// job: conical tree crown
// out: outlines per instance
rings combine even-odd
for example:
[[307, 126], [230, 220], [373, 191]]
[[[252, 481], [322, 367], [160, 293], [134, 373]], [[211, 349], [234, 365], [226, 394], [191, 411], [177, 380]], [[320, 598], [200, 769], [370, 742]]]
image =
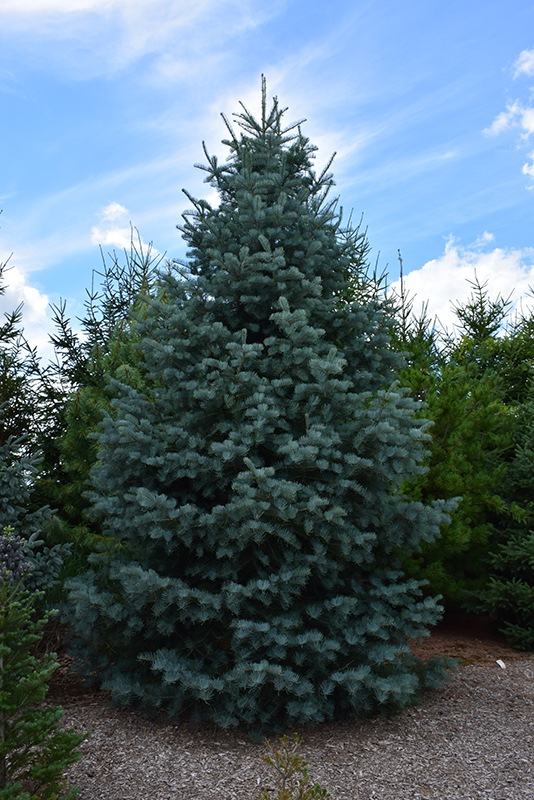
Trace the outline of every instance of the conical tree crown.
[[[264, 101], [262, 119], [259, 123], [247, 112], [236, 116], [245, 132], [224, 142], [230, 149], [228, 161], [220, 166], [216, 157], [207, 155], [209, 165], [200, 167], [208, 172], [206, 181], [219, 192], [220, 205], [213, 210], [204, 202], [195, 202], [195, 210], [182, 229], [190, 246], [191, 272], [215, 282], [219, 304], [240, 298], [239, 319], [245, 314], [253, 331], [256, 324], [264, 339], [270, 333], [264, 326], [282, 293], [290, 304], [300, 306], [305, 297], [307, 307], [324, 310], [323, 305], [327, 298], [333, 304], [333, 297], [345, 287], [344, 264], [336, 234], [340, 221], [335, 202], [325, 203], [326, 197], [333, 183], [327, 167], [318, 177], [311, 168], [315, 149], [296, 126], [282, 127], [283, 112], [276, 101], [267, 116]], [[236, 324], [236, 306], [227, 309], [230, 324]], [[240, 234], [236, 239], [236, 227]]]
[[72, 614], [88, 669], [100, 669], [106, 687], [125, 703], [136, 699], [148, 707], [164, 704], [172, 715], [186, 707], [225, 726], [244, 723], [264, 729], [292, 721], [323, 720], [341, 713], [368, 714], [380, 706], [397, 709], [415, 700], [427, 680], [407, 647], [407, 637], [421, 635], [440, 615], [434, 599], [422, 600], [418, 582], [403, 578], [399, 554], [435, 537], [445, 516], [439, 502], [432, 507], [405, 500], [399, 489], [406, 476], [417, 472], [423, 455], [425, 422], [413, 418], [415, 404], [393, 383], [396, 358], [387, 347], [388, 318], [377, 299], [363, 305], [342, 302], [350, 250], [350, 232], [340, 235], [340, 215], [326, 197], [333, 178], [311, 170], [312, 147], [297, 128], [284, 128], [277, 102], [267, 114], [264, 90], [261, 123], [245, 111], [237, 117], [244, 133], [227, 141], [231, 156], [224, 166], [208, 156], [207, 181], [219, 189], [219, 207], [197, 200], [182, 229], [190, 247], [189, 264], [161, 278], [160, 295], [140, 324], [144, 382], [133, 386], [115, 382], [114, 413], [105, 420], [99, 436], [99, 461], [93, 472], [93, 505], [106, 533], [123, 542], [120, 551], [94, 558], [91, 571], [71, 584]]

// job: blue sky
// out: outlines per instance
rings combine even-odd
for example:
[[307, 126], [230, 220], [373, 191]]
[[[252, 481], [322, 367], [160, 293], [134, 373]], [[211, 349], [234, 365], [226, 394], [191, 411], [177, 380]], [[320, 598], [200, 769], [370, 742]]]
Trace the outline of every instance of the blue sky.
[[519, 301], [534, 283], [534, 4], [530, 1], [356, 0], [274, 0], [0, 0], [0, 100], [1, 104], [0, 260], [11, 255], [8, 292], [0, 301], [2, 311], [24, 300], [26, 333], [45, 355], [50, 305], [64, 298], [72, 315], [80, 314], [92, 271], [100, 267], [99, 243], [106, 252], [128, 244], [131, 222], [144, 240], [169, 257], [184, 257], [184, 246], [176, 227], [188, 205], [182, 187], [199, 197], [210, 195], [193, 163], [202, 161], [202, 139], [211, 151], [224, 157], [222, 112], [231, 117], [242, 101], [253, 111], [259, 111], [261, 73], [267, 75], [268, 93], [289, 108], [287, 120], [308, 119], [303, 130], [318, 147], [318, 167], [337, 151], [333, 169], [342, 206], [357, 218], [363, 213], [371, 246], [394, 282], [398, 274], [397, 251], [402, 253], [408, 288], [449, 326], [451, 302], [465, 298], [475, 271], [494, 296], [500, 293]]

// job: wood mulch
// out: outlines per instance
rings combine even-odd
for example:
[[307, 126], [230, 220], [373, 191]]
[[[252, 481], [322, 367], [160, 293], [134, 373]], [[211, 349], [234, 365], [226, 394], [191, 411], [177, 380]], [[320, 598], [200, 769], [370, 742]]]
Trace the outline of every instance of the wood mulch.
[[[298, 729], [303, 741], [301, 752], [309, 762], [310, 777], [329, 790], [333, 800], [532, 800], [534, 796], [534, 655], [512, 650], [486, 619], [449, 615], [422, 644], [413, 643], [413, 653], [423, 658], [441, 654], [461, 660], [453, 678], [441, 689], [429, 693], [420, 707], [409, 709], [395, 718], [333, 723]], [[274, 777], [262, 760], [264, 745], [252, 743], [238, 732], [188, 724], [171, 725], [164, 716], [149, 721], [133, 710], [111, 707], [107, 693], [87, 688], [73, 671], [58, 632], [49, 631], [47, 647], [58, 651], [60, 666], [51, 680], [48, 701], [65, 709], [64, 726], [93, 732], [81, 747], [82, 758], [66, 773], [71, 784], [80, 787], [79, 800], [255, 800], [260, 790], [269, 789], [276, 798]]]

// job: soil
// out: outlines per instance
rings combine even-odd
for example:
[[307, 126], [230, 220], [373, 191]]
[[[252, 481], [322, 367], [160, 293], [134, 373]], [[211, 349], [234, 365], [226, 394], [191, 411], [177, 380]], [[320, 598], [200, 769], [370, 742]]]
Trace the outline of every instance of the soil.
[[412, 652], [423, 659], [435, 655], [447, 656], [459, 659], [459, 666], [494, 663], [499, 659], [505, 662], [512, 662], [524, 660], [529, 655], [513, 648], [508, 644], [504, 635], [498, 632], [496, 624], [490, 617], [474, 616], [463, 614], [448, 614], [435, 628], [431, 630], [430, 635], [419, 644], [414, 642], [412, 646]]

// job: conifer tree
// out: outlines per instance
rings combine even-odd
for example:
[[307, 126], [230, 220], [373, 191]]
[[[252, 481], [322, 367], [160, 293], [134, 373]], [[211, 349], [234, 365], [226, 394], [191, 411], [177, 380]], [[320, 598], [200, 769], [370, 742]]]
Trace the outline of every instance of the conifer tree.
[[425, 403], [422, 414], [433, 422], [427, 462], [428, 470], [405, 487], [411, 498], [428, 502], [435, 498], [457, 498], [457, 506], [451, 514], [451, 521], [434, 542], [423, 543], [421, 553], [407, 555], [403, 562], [406, 572], [413, 577], [428, 580], [427, 592], [443, 595], [446, 608], [459, 611], [465, 589], [481, 588], [487, 582], [487, 546], [492, 534], [492, 523], [503, 504], [498, 494], [506, 473], [505, 456], [512, 444], [504, 400], [507, 391], [492, 359], [502, 345], [496, 336], [506, 312], [507, 303], [500, 298], [490, 301], [486, 288], [476, 281], [472, 283], [473, 293], [466, 303], [455, 307], [459, 322], [457, 336], [446, 333], [428, 318], [424, 307], [419, 318], [413, 315], [413, 300], [404, 291], [401, 259], [401, 284], [393, 345], [396, 349], [408, 351], [406, 365], [401, 373], [401, 381], [410, 388], [413, 396]]
[[[0, 530], [9, 525], [21, 538], [25, 554], [32, 566], [31, 576], [27, 580], [27, 588], [31, 591], [49, 592], [55, 584], [64, 561], [71, 551], [68, 544], [52, 544], [46, 540], [45, 530], [50, 520], [51, 512], [48, 506], [35, 502], [34, 489], [40, 455], [38, 443], [47, 428], [46, 415], [46, 393], [42, 389], [43, 376], [35, 350], [31, 349], [25, 339], [22, 327], [22, 305], [14, 311], [3, 315], [5, 320], [0, 326]], [[0, 297], [5, 291], [5, 264], [0, 264]]]
[[[41, 372], [36, 349], [32, 349], [25, 337], [22, 327], [22, 303], [15, 310], [3, 313], [3, 319], [0, 323], [0, 446], [4, 445], [8, 439], [19, 439], [23, 434], [26, 438], [26, 449], [32, 448], [36, 434], [43, 426], [43, 407], [44, 399], [41, 392]], [[0, 298], [5, 294], [9, 269], [8, 262], [0, 263]]]
[[236, 118], [242, 130], [238, 136], [228, 122], [230, 156], [224, 164], [206, 152], [206, 181], [220, 193], [218, 207], [190, 197], [193, 207], [181, 229], [189, 248], [188, 261], [160, 279], [159, 295], [139, 322], [142, 382], [111, 381], [116, 396], [98, 434], [98, 461], [92, 471], [93, 509], [105, 533], [120, 540], [120, 549], [91, 556], [89, 572], [71, 581], [68, 619], [75, 631], [77, 655], [119, 703], [136, 703], [148, 710], [163, 706], [172, 717], [184, 712], [224, 727], [243, 724], [260, 733], [288, 724], [395, 711], [418, 701], [425, 687], [441, 684], [445, 671], [442, 659], [424, 663], [411, 655], [407, 638], [425, 636], [442, 611], [435, 598], [422, 598], [420, 583], [403, 576], [400, 557], [437, 536], [447, 508], [441, 500], [427, 506], [405, 499], [399, 487], [407, 475], [419, 473], [426, 438], [424, 421], [413, 418], [417, 405], [394, 380], [399, 358], [388, 348], [388, 316], [377, 296], [362, 304], [343, 301], [353, 238], [342, 226], [337, 204], [327, 197], [333, 181], [326, 167], [319, 175], [311, 168], [314, 149], [297, 125], [286, 127], [276, 98], [269, 111], [263, 86], [261, 118], [257, 121], [245, 108]]
[[24, 560], [23, 539], [19, 536], [14, 536], [12, 527], [7, 526], [0, 536], [0, 800], [70, 800], [77, 794], [77, 789], [66, 790], [63, 774], [68, 765], [78, 760], [80, 754], [76, 749], [87, 735], [59, 729], [58, 723], [65, 711], [58, 707], [43, 707], [48, 688], [47, 681], [59, 665], [54, 654], [47, 654], [41, 662], [31, 652], [42, 639], [44, 627], [50, 616], [48, 612], [41, 618], [36, 612], [37, 595], [25, 589], [32, 565]]
[[473, 612], [491, 614], [498, 629], [505, 635], [512, 646], [520, 650], [534, 651], [534, 400], [530, 400], [516, 410], [517, 420], [514, 454], [508, 466], [506, 486], [503, 491], [509, 513], [497, 520], [488, 556], [483, 562], [490, 579], [482, 589], [466, 593], [466, 606]]
[[139, 357], [133, 346], [135, 335], [131, 328], [130, 310], [136, 307], [140, 293], [149, 294], [158, 268], [164, 256], [143, 245], [140, 236], [132, 231], [131, 246], [121, 259], [115, 252], [106, 259], [102, 253], [103, 270], [94, 272], [91, 289], [87, 291], [84, 316], [79, 321], [83, 336], [76, 333], [68, 316], [65, 302], [53, 307], [56, 332], [51, 338], [57, 360], [51, 367], [46, 382], [48, 396], [52, 399], [51, 430], [39, 440], [43, 460], [33, 490], [33, 501], [54, 506], [55, 512], [47, 531], [49, 541], [59, 544], [63, 542], [72, 544], [72, 555], [62, 573], [62, 578], [74, 574], [85, 566], [86, 557], [103, 541], [98, 525], [92, 525], [86, 516], [89, 472], [96, 459], [95, 431], [109, 404], [106, 374], [127, 376], [131, 383], [136, 377], [136, 363]]

